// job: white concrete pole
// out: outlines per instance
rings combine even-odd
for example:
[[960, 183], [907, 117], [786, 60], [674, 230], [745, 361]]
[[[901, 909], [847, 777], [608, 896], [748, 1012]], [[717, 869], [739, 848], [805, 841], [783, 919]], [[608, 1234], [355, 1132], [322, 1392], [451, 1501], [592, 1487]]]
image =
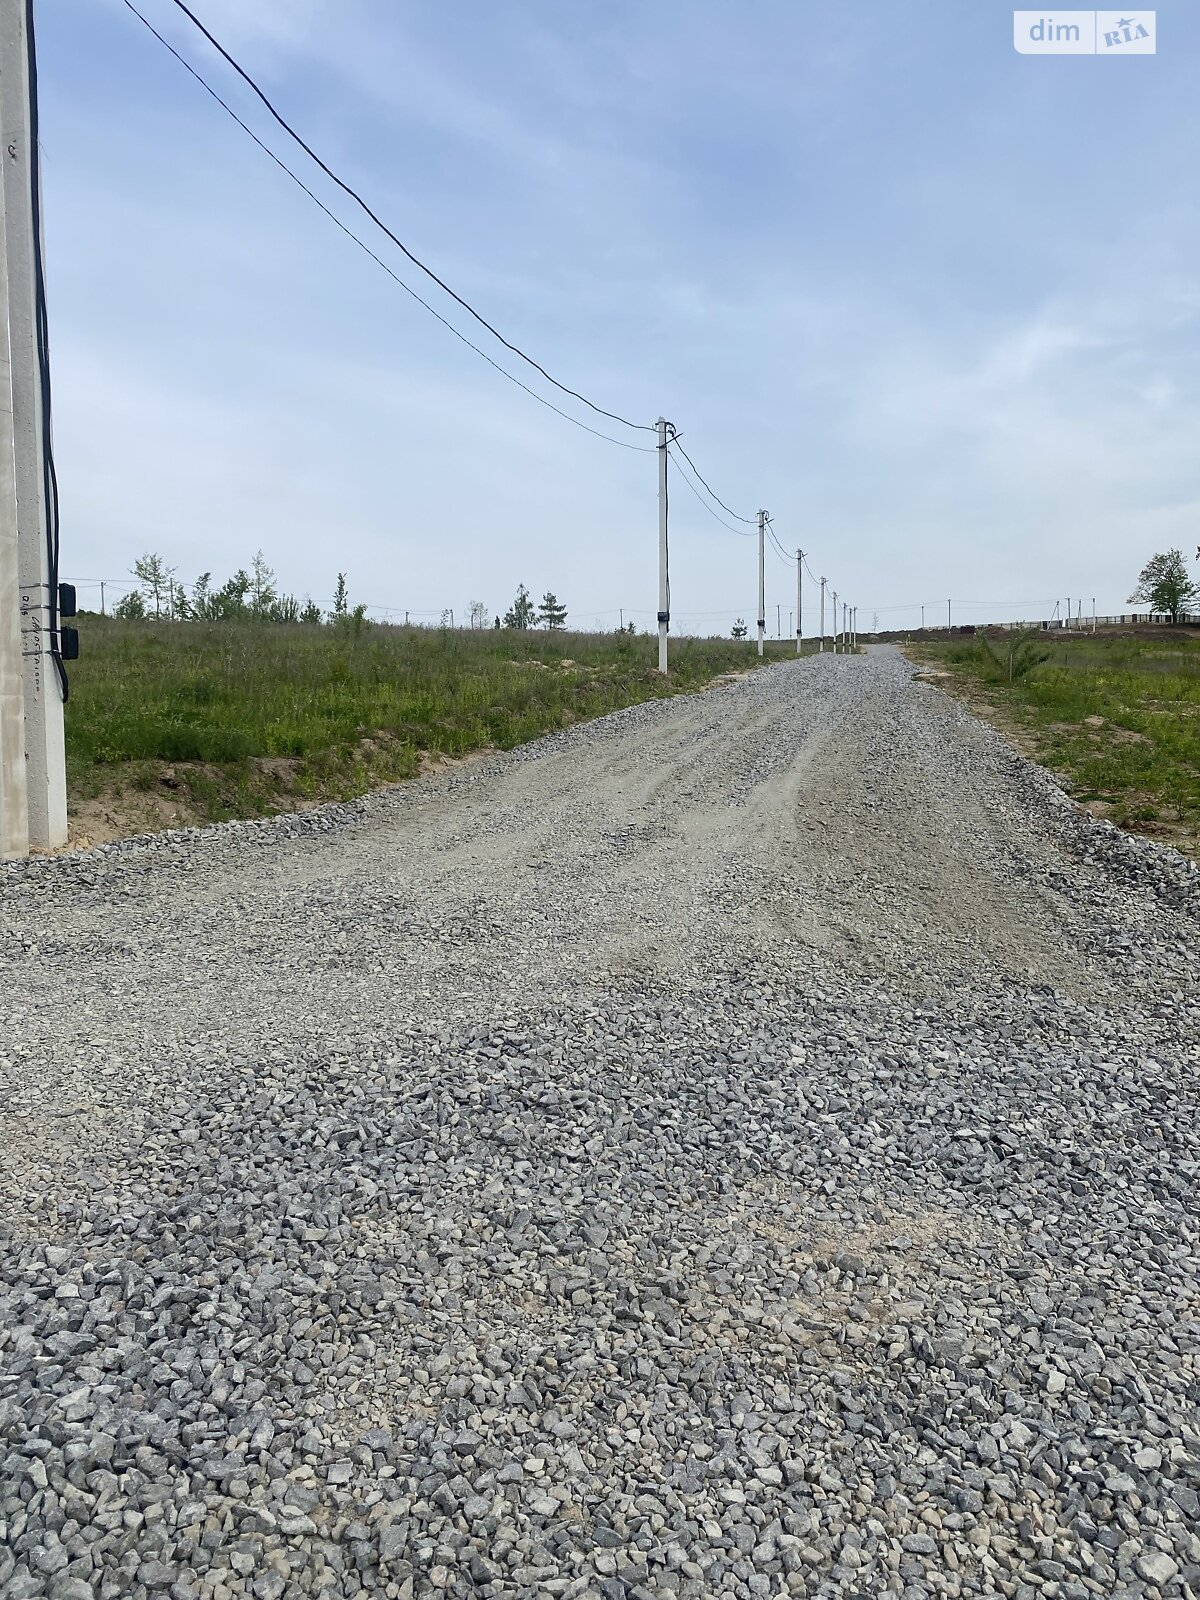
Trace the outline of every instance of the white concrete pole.
[[3, 153], [4, 237], [8, 283], [8, 314], [17, 517], [18, 570], [21, 617], [29, 847], [54, 848], [67, 843], [67, 828], [63, 699], [55, 663], [57, 604], [47, 540], [45, 453], [48, 446], [43, 370], [48, 364], [44, 314], [44, 283], [39, 274], [42, 234], [31, 63], [33, 46], [25, 0], [0, 0], [0, 149]]
[[839, 599], [836, 591], [831, 590], [833, 606], [832, 617], [832, 645], [833, 653], [837, 654], [839, 645], [838, 633]]
[[761, 658], [764, 654], [765, 620], [765, 532], [766, 512], [761, 509], [758, 513], [758, 597], [757, 620], [758, 654]]
[[825, 621], [825, 610], [826, 578], [822, 576], [820, 580], [821, 589], [820, 606], [820, 620], [819, 653], [824, 653]]
[[796, 553], [797, 565], [796, 633], [796, 642], [797, 656], [802, 654], [803, 627], [802, 620], [802, 572], [803, 552], [798, 548]]
[[1093, 607], [1092, 630], [1093, 634], [1095, 634], [1097, 630], [1096, 599], [1093, 597]]
[[948, 617], [947, 626], [949, 632], [951, 628], [951, 602], [948, 598], [947, 607], [947, 613]]
[[[27, 856], [29, 842], [25, 750], [25, 723], [19, 571], [15, 456], [11, 390], [11, 364], [8, 331], [8, 289], [4, 250], [0, 247], [0, 861]], [[3, 191], [0, 187], [0, 234], [2, 238]]]
[[667, 423], [661, 416], [657, 421], [659, 472], [659, 598], [658, 613], [659, 651], [658, 670], [665, 675], [668, 669], [669, 597], [668, 546]]

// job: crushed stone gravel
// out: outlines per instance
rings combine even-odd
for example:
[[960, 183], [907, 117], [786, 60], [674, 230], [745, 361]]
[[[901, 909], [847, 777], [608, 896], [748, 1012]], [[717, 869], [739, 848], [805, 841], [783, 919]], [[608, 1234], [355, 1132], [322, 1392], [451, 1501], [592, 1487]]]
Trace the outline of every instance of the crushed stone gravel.
[[1200, 873], [1177, 854], [1077, 812], [1054, 782], [887, 650], [778, 666], [694, 697], [645, 704], [447, 775], [304, 815], [157, 837], [0, 869], [0, 1117], [0, 1594], [7, 1600], [290, 1600], [296, 1597], [982, 1596], [1035, 1600], [1200, 1596], [1200, 1264], [1197, 1253]]

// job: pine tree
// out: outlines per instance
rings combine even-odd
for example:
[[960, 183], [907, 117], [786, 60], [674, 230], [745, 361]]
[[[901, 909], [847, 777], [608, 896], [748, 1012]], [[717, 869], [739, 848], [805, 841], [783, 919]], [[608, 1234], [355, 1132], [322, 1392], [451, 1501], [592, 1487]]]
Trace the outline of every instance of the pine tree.
[[553, 592], [547, 591], [542, 600], [539, 609], [540, 617], [543, 624], [548, 630], [558, 630], [564, 628], [567, 616], [567, 608], [559, 602]]
[[525, 586], [521, 584], [518, 589], [517, 596], [513, 604], [506, 613], [504, 619], [504, 626], [524, 631], [533, 626], [536, 620], [536, 609]]

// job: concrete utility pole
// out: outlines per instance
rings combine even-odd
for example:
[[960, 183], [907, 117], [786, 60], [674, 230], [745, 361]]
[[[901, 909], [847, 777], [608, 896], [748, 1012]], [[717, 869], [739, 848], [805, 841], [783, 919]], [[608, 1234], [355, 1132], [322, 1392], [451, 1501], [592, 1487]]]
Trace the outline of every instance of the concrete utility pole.
[[802, 654], [803, 629], [802, 624], [802, 574], [803, 552], [798, 548], [796, 553], [797, 565], [796, 633], [796, 642], [797, 656]]
[[[0, 734], [3, 769], [4, 852], [11, 855], [67, 843], [63, 695], [56, 665], [58, 601], [47, 538], [48, 448], [48, 373], [36, 115], [32, 9], [25, 0], [0, 0], [0, 149], [3, 153], [2, 202], [7, 310], [5, 350], [8, 381], [0, 370], [0, 497], [0, 543], [6, 547], [0, 566], [0, 654], [10, 661], [13, 602], [18, 605], [24, 728], [12, 734], [12, 666], [0, 669], [0, 705], [5, 725]], [[11, 588], [11, 524], [16, 523], [17, 588]], [[27, 837], [22, 847], [20, 816], [27, 815]], [[23, 746], [23, 763], [12, 756], [15, 741]]]
[[832, 645], [833, 653], [837, 654], [839, 649], [838, 627], [839, 611], [839, 599], [836, 591], [831, 590], [833, 606], [832, 619]]
[[761, 658], [764, 654], [765, 620], [765, 527], [767, 514], [765, 510], [758, 511], [758, 597], [757, 620], [758, 654]]
[[669, 596], [668, 551], [667, 423], [661, 416], [657, 422], [659, 469], [659, 603], [658, 608], [659, 654], [658, 670], [665, 675], [668, 669]]
[[820, 608], [820, 624], [819, 653], [824, 653], [825, 621], [825, 605], [826, 579], [823, 575], [820, 580], [821, 589]]
[[[11, 398], [11, 361], [9, 348], [8, 285], [4, 253], [0, 249], [0, 860], [26, 856], [29, 841], [24, 733], [24, 697], [20, 600], [19, 596], [15, 450]], [[4, 198], [0, 190], [0, 218]]]

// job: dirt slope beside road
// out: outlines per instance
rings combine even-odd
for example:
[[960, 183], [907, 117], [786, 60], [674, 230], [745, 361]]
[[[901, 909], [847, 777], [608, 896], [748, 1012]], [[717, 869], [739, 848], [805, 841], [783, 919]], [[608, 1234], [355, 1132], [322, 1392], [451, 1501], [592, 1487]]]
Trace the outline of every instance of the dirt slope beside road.
[[0, 1266], [0, 1590], [18, 1597], [384, 1595], [1166, 1594], [1200, 1585], [1196, 1063], [1198, 874], [1178, 857], [1073, 812], [1050, 781], [888, 651], [787, 665], [687, 700], [653, 703], [357, 805], [11, 868], [1, 880], [0, 969], [10, 1022], [0, 1054], [5, 1240]]

